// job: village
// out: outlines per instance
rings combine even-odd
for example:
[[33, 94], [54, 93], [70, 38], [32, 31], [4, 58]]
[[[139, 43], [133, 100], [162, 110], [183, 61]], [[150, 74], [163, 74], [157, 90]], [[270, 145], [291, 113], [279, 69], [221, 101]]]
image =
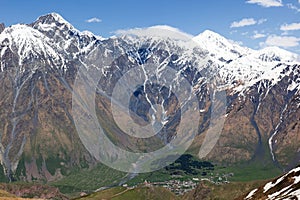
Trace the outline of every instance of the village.
[[[233, 173], [223, 174], [218, 174], [214, 175], [212, 172], [209, 177], [205, 178], [201, 177], [202, 178], [194, 177], [189, 179], [183, 180], [182, 176], [175, 175], [171, 177], [174, 179], [158, 182], [151, 182], [147, 180], [144, 181], [144, 183], [138, 185], [138, 186], [149, 187], [163, 187], [169, 190], [177, 195], [182, 195], [196, 188], [198, 184], [202, 181], [206, 181], [210, 182], [214, 184], [225, 184], [229, 183], [228, 178], [234, 176], [234, 174]], [[123, 184], [123, 188], [124, 187], [131, 189], [135, 188], [136, 186], [129, 187], [127, 184]]]

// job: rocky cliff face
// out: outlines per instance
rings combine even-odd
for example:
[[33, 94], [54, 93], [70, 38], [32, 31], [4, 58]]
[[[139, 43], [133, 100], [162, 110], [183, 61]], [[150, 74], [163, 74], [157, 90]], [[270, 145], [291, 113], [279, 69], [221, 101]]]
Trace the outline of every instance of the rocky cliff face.
[[[15, 25], [4, 29], [0, 35], [0, 109], [0, 159], [6, 176], [10, 179], [37, 179], [53, 180], [68, 174], [73, 167], [87, 167], [96, 163], [95, 159], [82, 143], [77, 133], [72, 114], [72, 93], [77, 73], [80, 68], [101, 74], [98, 85], [108, 96], [98, 92], [95, 99], [98, 118], [106, 132], [114, 142], [129, 150], [137, 152], [153, 151], [170, 142], [174, 137], [180, 121], [178, 113], [179, 105], [175, 95], [167, 88], [148, 82], [136, 88], [130, 99], [129, 107], [135, 122], [141, 125], [156, 123], [157, 127], [165, 127], [158, 135], [147, 140], [142, 140], [127, 136], [114, 122], [110, 105], [110, 97], [117, 82], [128, 70], [149, 65], [154, 65], [158, 75], [163, 74], [168, 67], [174, 69], [189, 82], [198, 99], [200, 116], [199, 120], [192, 123], [200, 128], [190, 151], [197, 154], [209, 127], [212, 101], [207, 80], [213, 76], [220, 91], [225, 91], [227, 95], [226, 113], [225, 118], [225, 125], [217, 144], [206, 158], [214, 161], [226, 163], [237, 163], [250, 160], [267, 161], [283, 168], [288, 168], [299, 161], [300, 140], [299, 119], [299, 61], [298, 55], [276, 48], [268, 48], [256, 51], [233, 44], [218, 34], [208, 31], [192, 39], [199, 45], [191, 51], [180, 42], [164, 38], [140, 37], [115, 37], [104, 39], [87, 32], [80, 32], [57, 14], [48, 14], [37, 19], [34, 23], [27, 25]], [[104, 59], [114, 57], [114, 62], [104, 66], [99, 63], [99, 58]], [[158, 118], [157, 105], [163, 110]]]
[[[1, 92], [1, 106], [2, 110], [1, 114], [1, 162], [6, 174], [10, 179], [14, 179], [14, 175], [29, 180], [32, 178], [44, 179], [49, 180], [61, 177], [70, 168], [81, 163], [93, 163], [93, 160], [83, 146], [75, 132], [75, 128], [72, 122], [71, 111], [72, 85], [76, 71], [75, 64], [77, 61], [73, 58], [78, 51], [77, 47], [72, 47], [73, 44], [85, 46], [84, 42], [80, 41], [78, 36], [73, 34], [78, 32], [73, 28], [59, 16], [53, 14], [39, 18], [35, 24], [29, 25], [16, 25], [6, 28], [1, 34]], [[60, 30], [67, 27], [69, 31], [64, 31], [64, 35], [53, 28], [53, 35], [45, 35], [33, 26], [43, 27], [46, 31], [53, 23], [58, 23], [53, 26]], [[64, 45], [65, 49], [58, 45]]]
[[5, 27], [4, 23], [0, 23], [0, 34], [5, 28]]

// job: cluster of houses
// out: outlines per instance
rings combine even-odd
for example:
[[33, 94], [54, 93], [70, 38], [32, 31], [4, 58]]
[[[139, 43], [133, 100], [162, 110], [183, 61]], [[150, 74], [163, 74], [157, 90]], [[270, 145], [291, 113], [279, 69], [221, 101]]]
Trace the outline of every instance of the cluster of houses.
[[197, 182], [200, 180], [197, 178], [194, 179], [194, 181], [190, 180], [190, 181], [170, 180], [161, 182], [155, 182], [151, 183], [145, 180], [144, 185], [149, 187], [152, 186], [156, 186], [163, 187], [171, 191], [177, 195], [181, 195], [194, 189], [197, 185]]
[[[159, 187], [163, 187], [169, 190], [177, 195], [182, 195], [196, 188], [200, 181], [207, 181], [211, 182], [215, 184], [224, 184], [229, 183], [228, 178], [234, 176], [234, 174], [233, 173], [229, 173], [227, 174], [222, 174], [224, 175], [216, 174], [214, 177], [211, 173], [212, 176], [204, 178], [203, 177], [201, 178], [195, 177], [190, 180], [179, 180], [183, 178], [183, 177], [179, 175], [176, 175], [172, 176], [173, 179], [165, 181], [159, 182], [152, 182], [145, 180], [142, 186], [147, 187], [155, 187], [155, 186]], [[137, 185], [129, 187], [127, 184], [123, 184], [123, 187], [127, 187], [128, 189], [132, 189], [138, 186]]]

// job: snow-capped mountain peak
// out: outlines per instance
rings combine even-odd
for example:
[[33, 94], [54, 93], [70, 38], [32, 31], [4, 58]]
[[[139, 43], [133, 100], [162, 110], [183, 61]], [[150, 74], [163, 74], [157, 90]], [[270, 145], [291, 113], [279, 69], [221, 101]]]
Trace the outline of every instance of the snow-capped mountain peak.
[[248, 48], [244, 47], [242, 47], [238, 44], [220, 35], [219, 34], [209, 30], [205, 30], [205, 31], [194, 37], [194, 41], [195, 41], [204, 49], [211, 53], [212, 56], [217, 58], [221, 61], [229, 61], [237, 58], [245, 54], [249, 54], [252, 50]]
[[50, 17], [50, 16], [54, 18], [57, 22], [59, 22], [63, 24], [63, 23], [66, 24], [70, 23], [66, 21], [60, 14], [56, 13], [50, 13], [44, 16], [46, 16]]
[[101, 36], [96, 36], [90, 32], [85, 31], [81, 32], [76, 29], [59, 15], [55, 13], [51, 13], [40, 17], [33, 24], [19, 24], [8, 27], [0, 34], [0, 58], [2, 58], [8, 51], [16, 53], [20, 66], [25, 60], [36, 59], [43, 59], [40, 57], [48, 58], [59, 63], [64, 63], [64, 59], [62, 60], [61, 54], [66, 54], [62, 57], [67, 57], [70, 59], [74, 58], [78, 54], [82, 52], [88, 52], [97, 40], [103, 40]]
[[220, 35], [219, 34], [209, 30], [205, 30], [205, 31], [194, 37], [194, 39], [202, 48], [207, 50], [214, 57], [218, 59], [222, 62], [230, 62], [236, 59], [238, 59], [244, 56], [250, 56], [254, 58], [254, 59], [258, 59], [265, 62], [295, 62], [300, 61], [299, 55], [277, 47], [267, 47], [263, 49], [259, 50], [255, 50], [245, 47], [241, 46], [237, 43]]
[[55, 13], [51, 13], [46, 15], [45, 15], [38, 18], [34, 23], [30, 24], [33, 28], [39, 31], [48, 37], [48, 38], [59, 41], [68, 40], [73, 35], [78, 34], [81, 32], [76, 29], [60, 15]]
[[45, 28], [55, 27], [54, 26], [60, 27], [64, 27], [64, 26], [69, 29], [74, 29], [74, 27], [60, 15], [56, 13], [51, 13], [39, 17], [33, 24], [33, 26], [39, 25]]
[[257, 54], [260, 59], [267, 62], [278, 61], [285, 62], [289, 62], [300, 61], [299, 59], [299, 55], [292, 53], [288, 51], [275, 46], [271, 46], [273, 47], [267, 47], [263, 49], [257, 51]]

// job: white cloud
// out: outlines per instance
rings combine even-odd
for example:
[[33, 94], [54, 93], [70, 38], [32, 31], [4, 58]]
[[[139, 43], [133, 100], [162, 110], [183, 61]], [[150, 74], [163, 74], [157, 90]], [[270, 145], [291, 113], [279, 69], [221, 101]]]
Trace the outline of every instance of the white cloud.
[[285, 24], [280, 27], [280, 30], [285, 31], [287, 31], [300, 30], [300, 23], [293, 23], [289, 24]]
[[245, 18], [239, 21], [236, 21], [232, 22], [230, 27], [233, 28], [242, 27], [247, 26], [254, 25], [258, 22], [252, 18]]
[[236, 21], [232, 22], [230, 28], [235, 28], [247, 26], [258, 24], [258, 25], [263, 23], [267, 21], [267, 19], [261, 18], [263, 19], [259, 19], [257, 22], [255, 19], [251, 18], [245, 18], [239, 21]]
[[267, 21], [267, 19], [261, 18], [263, 19], [259, 19], [257, 23], [257, 24], [261, 24]]
[[275, 46], [287, 48], [288, 47], [295, 47], [299, 45], [300, 39], [300, 38], [295, 37], [291, 36], [284, 36], [270, 35], [272, 36], [268, 36], [265, 42], [259, 44], [263, 47], [266, 46]]
[[102, 20], [98, 18], [94, 17], [95, 18], [91, 18], [85, 21], [88, 23], [98, 23], [102, 22]]
[[256, 4], [257, 4], [264, 7], [278, 7], [283, 6], [282, 1], [283, 0], [248, 0], [247, 3]]
[[[296, 12], [300, 12], [300, 8], [292, 4], [287, 4], [287, 6], [288, 8], [296, 11]], [[299, 1], [300, 1], [300, 0], [299, 0]]]
[[157, 38], [155, 37], [162, 38], [169, 38], [177, 40], [185, 41], [189, 41], [190, 42], [194, 36], [191, 35], [181, 31], [179, 29], [166, 25], [158, 25], [154, 26], [145, 28], [138, 28], [123, 30], [118, 30], [114, 32], [115, 34], [120, 35], [130, 35], [142, 37], [152, 37]]
[[287, 31], [285, 31], [281, 33], [282, 36], [286, 36], [291, 34]]
[[266, 35], [261, 33], [255, 33], [252, 37], [253, 39], [257, 39], [266, 37]]

